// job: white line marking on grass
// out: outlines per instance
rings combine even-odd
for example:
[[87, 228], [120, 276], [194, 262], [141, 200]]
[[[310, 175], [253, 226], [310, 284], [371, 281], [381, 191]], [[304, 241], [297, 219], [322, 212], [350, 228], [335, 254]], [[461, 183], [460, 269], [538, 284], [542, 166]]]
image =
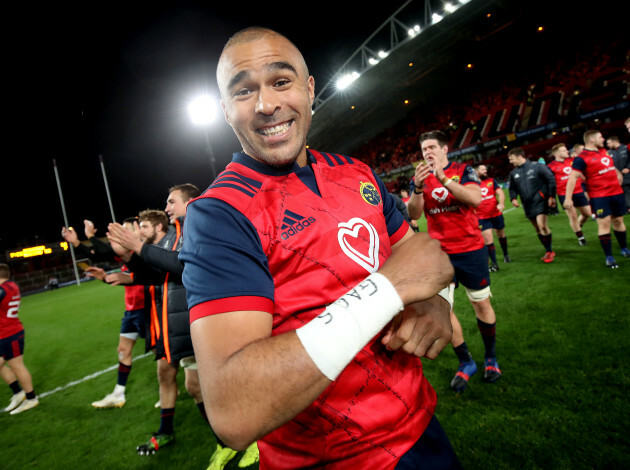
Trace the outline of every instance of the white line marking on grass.
[[[78, 380], [70, 382], [63, 386], [58, 387], [50, 391], [45, 392], [37, 395], [38, 398], [43, 398], [50, 395], [95, 378], [103, 374], [118, 368], [118, 363], [106, 369], [96, 372]], [[150, 352], [139, 356], [133, 359], [133, 361], [146, 357], [154, 354]]]

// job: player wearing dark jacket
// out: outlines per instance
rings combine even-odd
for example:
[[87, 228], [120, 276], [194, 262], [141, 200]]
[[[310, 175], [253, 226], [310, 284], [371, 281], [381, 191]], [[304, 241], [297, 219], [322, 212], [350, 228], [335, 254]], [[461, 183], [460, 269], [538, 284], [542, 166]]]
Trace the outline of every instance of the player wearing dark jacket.
[[546, 252], [542, 259], [546, 264], [554, 261], [555, 253], [552, 248], [552, 234], [547, 222], [547, 216], [549, 208], [556, 207], [556, 185], [554, 176], [546, 164], [536, 163], [526, 159], [524, 149], [516, 147], [507, 152], [510, 163], [515, 167], [510, 174], [508, 181], [510, 198], [514, 207], [519, 207], [518, 199], [519, 194], [526, 216], [534, 227], [542, 244], [545, 248]]
[[185, 289], [182, 283], [181, 276], [183, 268], [177, 257], [182, 243], [181, 230], [185, 219], [181, 216], [169, 228], [166, 235], [155, 245], [144, 245], [140, 253], [133, 255], [126, 265], [134, 274], [134, 283], [157, 286], [155, 294], [158, 314], [159, 328], [164, 334], [159, 337], [156, 344], [156, 359], [165, 358], [170, 363], [177, 363], [180, 359], [194, 355], [190, 337], [189, 318]]

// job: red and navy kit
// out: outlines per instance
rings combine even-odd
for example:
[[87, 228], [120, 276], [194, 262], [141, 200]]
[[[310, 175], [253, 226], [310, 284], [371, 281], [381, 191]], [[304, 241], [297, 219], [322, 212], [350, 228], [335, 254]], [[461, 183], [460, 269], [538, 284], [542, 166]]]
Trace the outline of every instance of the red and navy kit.
[[22, 324], [18, 317], [18, 313], [21, 297], [19, 287], [12, 281], [7, 280], [0, 285], [0, 338], [7, 338], [16, 334], [24, 329]]
[[[475, 209], [456, 199], [432, 172], [424, 183], [424, 212], [427, 218], [427, 227], [429, 235], [440, 242], [443, 249], [446, 253], [451, 254], [467, 252], [483, 248], [485, 244], [479, 226], [478, 219]], [[450, 162], [444, 169], [445, 175], [450, 179], [462, 185], [480, 185], [479, 179], [471, 166], [456, 162]]]
[[482, 197], [480, 205], [476, 208], [477, 218], [480, 219], [490, 219], [502, 215], [502, 212], [497, 207], [496, 190], [499, 186], [494, 178], [488, 178], [481, 180], [480, 184]]
[[[569, 175], [571, 172], [574, 159], [572, 156], [561, 161], [555, 160], [548, 163], [548, 166], [554, 175], [556, 183], [557, 192], [558, 196], [565, 196], [566, 192], [566, 186], [568, 181]], [[573, 194], [579, 194], [584, 192], [581, 182], [579, 180], [575, 187]]]
[[[391, 247], [407, 233], [409, 228], [380, 179], [364, 164], [345, 156], [308, 151], [309, 164], [301, 168], [297, 164], [285, 169], [271, 167], [239, 153], [204, 194], [189, 204], [180, 260], [184, 262], [184, 277], [192, 321], [208, 315], [238, 310], [266, 311], [273, 315], [273, 335], [295, 330], [311, 320], [327, 306], [380, 267], [391, 254]], [[393, 469], [400, 458], [418, 439], [430, 421], [436, 404], [436, 395], [423, 374], [421, 360], [401, 351], [389, 352], [381, 344], [378, 336], [372, 339], [316, 401], [292, 420], [259, 440], [260, 468], [368, 468]]]
[[589, 197], [594, 198], [613, 196], [623, 193], [623, 189], [619, 183], [613, 160], [603, 148], [596, 151], [585, 149], [575, 158], [573, 163], [572, 168], [584, 174], [589, 195]]

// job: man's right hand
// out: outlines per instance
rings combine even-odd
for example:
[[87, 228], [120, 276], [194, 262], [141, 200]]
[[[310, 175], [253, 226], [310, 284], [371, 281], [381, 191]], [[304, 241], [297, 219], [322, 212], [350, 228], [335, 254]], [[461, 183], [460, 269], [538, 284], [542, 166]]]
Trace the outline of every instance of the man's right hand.
[[565, 200], [563, 204], [563, 207], [565, 210], [569, 210], [573, 209], [574, 205], [572, 198], [566, 198], [565, 196]]
[[65, 241], [71, 244], [75, 247], [77, 247], [80, 243], [76, 232], [71, 226], [70, 228], [62, 227], [62, 229], [61, 234]]
[[428, 165], [422, 160], [416, 167], [414, 175], [414, 182], [415, 186], [419, 188], [423, 186], [425, 181], [431, 173]]
[[105, 280], [107, 274], [105, 270], [101, 268], [97, 267], [88, 267], [85, 271], [88, 276], [93, 277], [102, 281], [106, 281]]

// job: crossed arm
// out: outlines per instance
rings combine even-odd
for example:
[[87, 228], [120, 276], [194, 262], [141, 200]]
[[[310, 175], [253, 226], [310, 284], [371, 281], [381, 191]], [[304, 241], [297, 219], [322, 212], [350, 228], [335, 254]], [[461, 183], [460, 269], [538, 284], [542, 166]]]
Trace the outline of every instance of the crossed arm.
[[[265, 312], [255, 311], [236, 311], [212, 315], [195, 320], [191, 326], [191, 332], [206, 411], [216, 433], [232, 448], [241, 449], [290, 420], [310, 405], [331, 382], [318, 368], [306, 351], [295, 331], [272, 336], [272, 316]], [[414, 234], [411, 230], [394, 246], [392, 255], [379, 271], [391, 282], [407, 308], [395, 318], [381, 341], [391, 350], [400, 349], [418, 356], [436, 357], [450, 341], [452, 333], [449, 317], [450, 305], [435, 294], [450, 283], [453, 273], [450, 262], [436, 241], [432, 240], [425, 234]]]

